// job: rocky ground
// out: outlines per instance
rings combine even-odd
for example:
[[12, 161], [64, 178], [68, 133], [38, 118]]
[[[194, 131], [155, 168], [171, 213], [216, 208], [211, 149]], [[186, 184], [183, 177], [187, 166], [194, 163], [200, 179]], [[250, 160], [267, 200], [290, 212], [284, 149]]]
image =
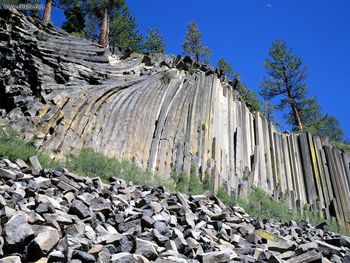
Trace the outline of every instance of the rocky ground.
[[0, 203], [1, 213], [0, 262], [155, 262], [159, 263], [172, 262], [301, 262], [350, 262], [350, 238], [329, 232], [327, 223], [323, 223], [315, 227], [305, 223], [287, 222], [280, 222], [269, 220], [260, 221], [248, 216], [242, 208], [225, 206], [214, 194], [189, 196], [180, 193], [172, 194], [165, 191], [163, 187], [153, 188], [132, 185], [117, 177], [112, 177], [110, 185], [103, 184], [98, 177], [93, 179], [76, 176], [62, 167], [54, 170], [42, 169], [36, 158], [31, 158], [30, 166], [20, 159], [13, 162], [6, 159], [0, 159]]

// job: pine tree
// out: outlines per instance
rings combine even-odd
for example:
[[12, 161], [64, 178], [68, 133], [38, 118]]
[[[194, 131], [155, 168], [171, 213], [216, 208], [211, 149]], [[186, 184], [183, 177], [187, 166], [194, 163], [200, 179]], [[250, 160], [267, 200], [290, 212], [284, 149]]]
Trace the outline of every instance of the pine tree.
[[146, 53], [160, 53], [164, 54], [165, 52], [165, 43], [163, 37], [160, 32], [158, 28], [153, 28], [155, 29], [149, 29], [146, 38], [144, 45], [144, 49]]
[[280, 97], [280, 103], [276, 106], [281, 110], [289, 108], [290, 112], [293, 117], [293, 127], [301, 131], [303, 130], [303, 126], [298, 105], [301, 102], [305, 99], [307, 90], [306, 79], [306, 70], [302, 63], [301, 59], [292, 54], [292, 50], [287, 48], [286, 44], [281, 41], [274, 41], [269, 51], [270, 58], [265, 61], [264, 66], [269, 77], [264, 79], [263, 83], [261, 85], [260, 93], [265, 100], [270, 100], [276, 97]]
[[[344, 133], [340, 126], [340, 122], [335, 117], [323, 114], [320, 106], [315, 97], [309, 98], [303, 100], [297, 104], [297, 108], [300, 113], [300, 117], [303, 124], [304, 130], [313, 134], [323, 137], [328, 137], [333, 141], [340, 142], [344, 141]], [[287, 116], [287, 123], [291, 125], [294, 123], [294, 117], [290, 112]], [[294, 127], [293, 131], [297, 131], [296, 127]]]
[[332, 116], [327, 116], [323, 119], [322, 126], [318, 128], [317, 133], [320, 136], [325, 137], [329, 137], [332, 141], [341, 142], [345, 142], [345, 135], [342, 129], [341, 129], [339, 120]]
[[238, 80], [236, 88], [240, 96], [247, 106], [252, 112], [259, 111], [261, 110], [260, 103], [259, 99], [256, 93], [249, 89], [242, 81]]
[[135, 18], [132, 17], [128, 8], [125, 6], [120, 8], [116, 13], [111, 19], [110, 39], [112, 46], [118, 47], [122, 49], [129, 49], [133, 51], [140, 52], [140, 54], [143, 50], [143, 39], [142, 35], [138, 32], [136, 23]]
[[69, 33], [74, 33], [83, 34], [85, 26], [85, 20], [86, 10], [84, 10], [82, 1], [74, 0], [63, 0], [61, 4], [64, 10], [64, 15], [65, 13], [66, 20], [62, 25], [62, 29], [63, 29]]
[[123, 0], [87, 0], [87, 10], [97, 18], [99, 22], [100, 33], [99, 34], [99, 42], [103, 47], [107, 47], [109, 43], [109, 34], [110, 28], [109, 21], [114, 15], [116, 11], [120, 8], [125, 5], [125, 1]]
[[202, 35], [195, 21], [192, 21], [187, 27], [188, 31], [185, 38], [183, 45], [183, 47], [184, 53], [195, 59], [197, 61], [203, 61], [206, 63], [210, 62], [209, 61], [210, 56], [212, 55], [212, 51], [207, 46], [203, 46], [202, 41]]
[[219, 60], [217, 65], [218, 69], [222, 70], [224, 75], [229, 79], [231, 80], [234, 79], [235, 76], [233, 70], [231, 66], [227, 61], [222, 58], [220, 59]]
[[51, 21], [51, 14], [53, 1], [51, 0], [46, 0], [45, 5], [43, 19], [44, 26], [45, 25], [47, 26]]

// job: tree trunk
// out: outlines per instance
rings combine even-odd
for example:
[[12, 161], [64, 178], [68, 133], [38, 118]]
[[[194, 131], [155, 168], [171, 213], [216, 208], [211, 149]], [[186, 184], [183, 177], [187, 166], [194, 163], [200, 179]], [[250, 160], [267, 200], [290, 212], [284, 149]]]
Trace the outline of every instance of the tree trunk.
[[108, 11], [107, 7], [106, 7], [103, 12], [103, 17], [101, 26], [100, 37], [99, 42], [101, 46], [106, 47], [108, 46], [108, 37], [109, 33], [108, 16]]
[[46, 0], [45, 8], [44, 11], [43, 22], [46, 27], [51, 21], [51, 16], [52, 4], [52, 0]]
[[295, 106], [295, 105], [290, 106], [292, 107], [293, 114], [296, 125], [297, 126], [299, 131], [303, 131], [303, 125], [302, 125], [299, 112]]

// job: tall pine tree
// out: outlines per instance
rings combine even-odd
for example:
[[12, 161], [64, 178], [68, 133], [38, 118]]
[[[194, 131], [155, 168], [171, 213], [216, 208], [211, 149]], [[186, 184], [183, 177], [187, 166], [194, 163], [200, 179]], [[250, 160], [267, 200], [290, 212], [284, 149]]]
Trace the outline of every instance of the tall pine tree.
[[212, 51], [208, 47], [203, 45], [202, 42], [202, 35], [195, 21], [192, 21], [192, 22], [188, 24], [187, 29], [188, 29], [183, 45], [183, 49], [184, 53], [189, 55], [191, 57], [197, 61], [202, 61], [208, 64], [210, 56], [212, 55]]
[[64, 10], [65, 18], [66, 16], [66, 21], [62, 24], [62, 28], [68, 32], [69, 33], [74, 33], [83, 34], [85, 26], [85, 22], [86, 10], [84, 9], [84, 5], [83, 1], [77, 0], [61, 0], [61, 6]]
[[270, 58], [266, 59], [264, 66], [269, 76], [262, 81], [260, 93], [265, 100], [270, 100], [276, 97], [280, 97], [280, 103], [276, 106], [282, 110], [288, 108], [290, 113], [293, 117], [293, 127], [301, 131], [303, 130], [303, 125], [298, 107], [298, 104], [303, 101], [306, 97], [307, 86], [305, 81], [306, 79], [306, 70], [302, 63], [301, 59], [294, 55], [291, 49], [287, 48], [286, 44], [281, 41], [274, 41], [269, 51]]
[[110, 21], [110, 20], [118, 9], [125, 5], [125, 1], [123, 0], [87, 0], [87, 9], [89, 13], [90, 13], [98, 19], [100, 31], [99, 34], [99, 44], [103, 46], [103, 47], [107, 47], [109, 43]]
[[152, 28], [148, 30], [148, 34], [144, 43], [144, 51], [147, 53], [160, 53], [164, 54], [165, 52], [165, 43], [163, 37], [160, 32], [158, 28], [154, 28], [153, 30]]
[[140, 54], [143, 50], [143, 38], [137, 29], [137, 26], [135, 18], [131, 16], [129, 9], [125, 6], [118, 10], [111, 18], [110, 33], [110, 41], [113, 47], [117, 47], [123, 49], [129, 49], [133, 51], [140, 52]]

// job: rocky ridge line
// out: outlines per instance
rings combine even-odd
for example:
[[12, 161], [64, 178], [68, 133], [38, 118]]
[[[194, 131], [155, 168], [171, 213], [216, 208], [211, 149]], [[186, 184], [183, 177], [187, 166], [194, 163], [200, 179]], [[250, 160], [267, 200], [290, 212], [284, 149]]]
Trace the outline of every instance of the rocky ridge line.
[[117, 177], [110, 178], [111, 185], [103, 184], [99, 178], [86, 178], [75, 175], [60, 167], [54, 170], [42, 169], [35, 157], [30, 159], [36, 169], [29, 167], [22, 159], [12, 162], [7, 159], [0, 159], [0, 227], [2, 234], [0, 238], [0, 262], [6, 263], [33, 262], [102, 262], [141, 262], [145, 263], [188, 262], [212, 263], [221, 262], [350, 262], [350, 238], [329, 232], [327, 223], [323, 223], [315, 227], [305, 223], [287, 222], [280, 222], [273, 220], [257, 220], [247, 215], [241, 207], [227, 207], [214, 194], [198, 195], [189, 197], [180, 193], [170, 194], [161, 187], [153, 188], [132, 185]]

